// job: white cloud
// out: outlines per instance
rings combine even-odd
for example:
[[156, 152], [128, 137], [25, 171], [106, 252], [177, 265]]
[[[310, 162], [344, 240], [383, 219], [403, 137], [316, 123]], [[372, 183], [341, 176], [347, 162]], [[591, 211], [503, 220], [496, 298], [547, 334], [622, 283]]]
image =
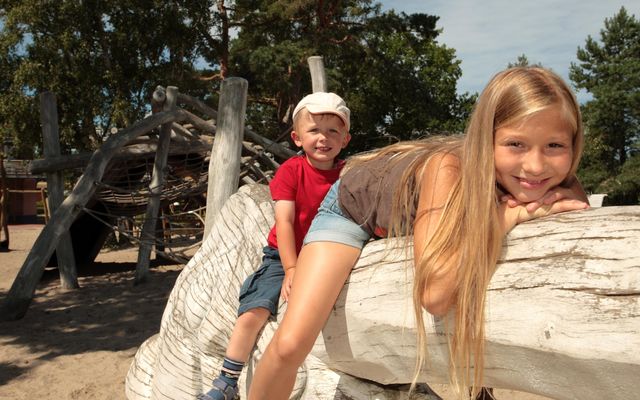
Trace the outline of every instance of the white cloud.
[[[569, 81], [568, 73], [571, 62], [576, 62], [577, 47], [583, 47], [588, 35], [598, 39], [600, 30], [604, 28], [604, 20], [613, 16], [623, 5], [630, 14], [640, 18], [640, 0], [549, 0], [527, 1], [499, 0], [382, 0], [383, 8], [410, 13], [421, 12], [439, 16], [438, 28], [444, 29], [438, 41], [456, 50], [457, 58], [461, 60], [463, 75], [458, 84], [458, 92], [480, 92], [492, 75], [506, 67], [509, 62], [514, 62], [519, 55], [525, 54], [530, 62], [538, 62], [552, 69]], [[583, 102], [588, 96], [582, 92], [579, 97]]]

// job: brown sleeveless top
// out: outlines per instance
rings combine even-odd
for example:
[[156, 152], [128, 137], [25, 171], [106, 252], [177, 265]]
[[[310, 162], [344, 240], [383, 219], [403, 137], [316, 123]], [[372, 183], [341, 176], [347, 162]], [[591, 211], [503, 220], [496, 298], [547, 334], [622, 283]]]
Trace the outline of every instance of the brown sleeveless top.
[[[340, 179], [339, 190], [339, 203], [342, 210], [354, 221], [373, 237], [382, 238], [387, 236], [392, 208], [392, 203], [394, 195], [399, 188], [400, 181], [404, 172], [408, 167], [421, 153], [415, 152], [409, 155], [399, 154], [391, 154], [386, 157], [377, 158], [349, 168]], [[411, 207], [409, 224], [413, 224], [417, 206], [415, 202]], [[410, 184], [415, 187], [415, 178], [412, 178]]]

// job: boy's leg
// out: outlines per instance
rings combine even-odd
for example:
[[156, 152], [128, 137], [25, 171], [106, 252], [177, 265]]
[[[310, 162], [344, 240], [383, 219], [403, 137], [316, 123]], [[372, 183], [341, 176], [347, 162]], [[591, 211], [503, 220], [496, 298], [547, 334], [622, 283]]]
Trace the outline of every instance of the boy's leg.
[[239, 316], [234, 326], [225, 355], [225, 357], [244, 363], [246, 363], [251, 352], [256, 342], [258, 335], [270, 317], [271, 312], [265, 308], [259, 307], [247, 311]]
[[311, 349], [319, 333], [324, 325], [339, 294], [348, 276], [360, 255], [360, 249], [335, 242], [314, 242], [304, 246], [299, 256], [288, 306], [282, 321], [259, 363], [256, 370], [249, 393], [249, 400], [266, 399], [271, 400], [288, 399], [294, 384], [297, 370]]
[[233, 399], [237, 397], [237, 383], [243, 369], [256, 342], [258, 335], [271, 315], [276, 315], [281, 286], [284, 275], [278, 251], [270, 247], [265, 247], [261, 266], [245, 280], [240, 290], [240, 299], [239, 316], [234, 326], [225, 355], [219, 376], [212, 383], [213, 389], [206, 394], [199, 396], [199, 400], [222, 400]]
[[238, 380], [254, 346], [258, 335], [270, 317], [271, 311], [261, 307], [248, 310], [239, 316], [234, 326], [225, 355], [220, 375], [213, 382], [213, 389], [207, 393], [199, 396], [198, 400], [231, 400], [237, 398], [238, 391], [237, 386]]

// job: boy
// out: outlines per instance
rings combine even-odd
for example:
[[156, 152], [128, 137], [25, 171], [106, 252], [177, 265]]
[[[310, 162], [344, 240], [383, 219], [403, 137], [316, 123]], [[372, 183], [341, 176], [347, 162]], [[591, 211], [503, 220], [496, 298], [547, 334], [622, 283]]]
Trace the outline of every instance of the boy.
[[292, 157], [281, 165], [270, 184], [270, 191], [275, 204], [275, 224], [269, 233], [261, 266], [245, 280], [240, 291], [240, 303], [237, 320], [228, 345], [220, 374], [212, 383], [213, 389], [199, 396], [199, 400], [230, 400], [238, 398], [237, 382], [243, 368], [255, 344], [258, 335], [270, 316], [277, 314], [279, 297], [288, 302], [298, 254], [302, 246], [303, 239], [320, 204], [330, 187], [338, 178], [344, 162], [335, 158], [350, 140], [350, 112], [343, 99], [333, 93], [317, 92], [303, 98], [294, 109], [292, 138], [295, 144], [303, 149], [304, 154]]

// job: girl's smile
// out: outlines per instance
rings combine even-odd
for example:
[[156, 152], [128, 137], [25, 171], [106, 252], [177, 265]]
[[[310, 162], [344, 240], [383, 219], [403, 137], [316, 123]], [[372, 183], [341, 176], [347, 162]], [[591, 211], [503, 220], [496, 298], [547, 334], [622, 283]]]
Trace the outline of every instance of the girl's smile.
[[548, 190], [561, 183], [567, 176], [570, 171], [573, 155], [573, 129], [561, 107], [550, 107], [532, 115], [525, 120], [516, 125], [502, 127], [496, 130], [494, 140], [494, 151], [497, 182], [516, 199], [521, 202], [526, 203], [541, 199]]

